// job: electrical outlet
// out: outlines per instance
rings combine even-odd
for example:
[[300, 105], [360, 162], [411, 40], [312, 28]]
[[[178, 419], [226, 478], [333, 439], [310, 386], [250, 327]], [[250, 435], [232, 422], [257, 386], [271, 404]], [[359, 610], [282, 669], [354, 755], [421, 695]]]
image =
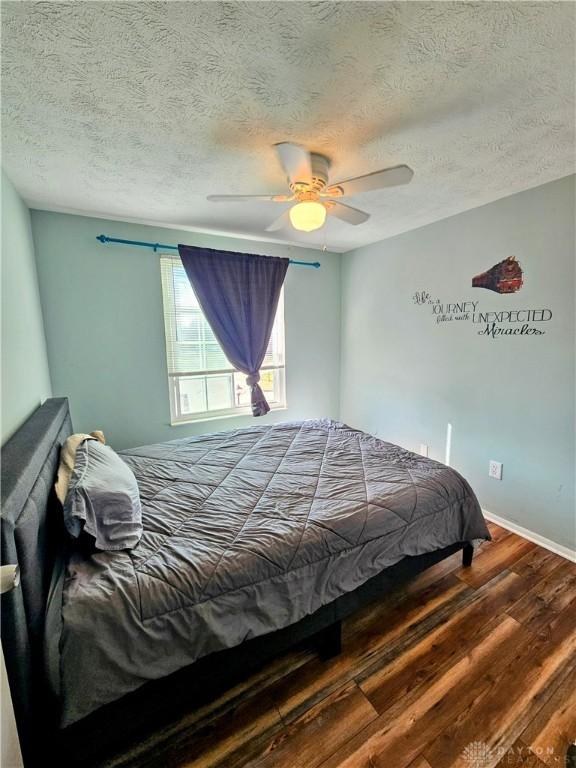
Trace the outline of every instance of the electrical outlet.
[[424, 457], [428, 457], [429, 453], [429, 449], [427, 444], [420, 444], [420, 454]]
[[493, 461], [495, 460], [490, 460], [489, 465], [489, 471], [488, 476], [494, 479], [502, 480], [502, 468], [503, 466], [501, 462]]

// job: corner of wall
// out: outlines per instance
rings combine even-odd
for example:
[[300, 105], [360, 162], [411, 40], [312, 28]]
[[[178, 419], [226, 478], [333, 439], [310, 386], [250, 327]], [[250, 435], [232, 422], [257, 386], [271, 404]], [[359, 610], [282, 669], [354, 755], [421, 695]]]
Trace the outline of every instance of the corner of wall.
[[46, 337], [39, 288], [36, 257], [29, 209], [2, 168], [1, 183], [2, 234], [1, 245], [2, 279], [1, 379], [2, 385], [1, 441], [5, 442], [43, 400], [51, 395], [52, 387], [48, 359]]

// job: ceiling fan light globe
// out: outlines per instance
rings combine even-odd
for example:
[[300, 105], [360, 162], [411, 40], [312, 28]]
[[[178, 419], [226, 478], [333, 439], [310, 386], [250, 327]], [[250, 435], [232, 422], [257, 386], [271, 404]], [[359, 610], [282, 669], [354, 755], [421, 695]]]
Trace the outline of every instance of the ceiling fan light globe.
[[319, 229], [324, 225], [326, 218], [326, 209], [320, 202], [307, 201], [301, 202], [295, 205], [290, 209], [289, 214], [290, 222], [295, 229], [300, 231], [309, 232]]

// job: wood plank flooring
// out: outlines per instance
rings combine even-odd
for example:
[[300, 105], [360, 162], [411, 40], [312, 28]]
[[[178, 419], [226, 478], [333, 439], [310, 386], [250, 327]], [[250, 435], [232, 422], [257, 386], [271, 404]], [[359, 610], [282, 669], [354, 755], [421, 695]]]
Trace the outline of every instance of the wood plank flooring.
[[576, 738], [576, 565], [490, 523], [493, 540], [480, 546], [471, 568], [462, 569], [460, 552], [345, 622], [342, 654], [329, 661], [321, 661], [313, 652], [301, 651], [283, 657], [212, 704], [177, 721], [122, 754], [112, 756], [101, 768], [391, 768], [563, 768], [567, 745]]

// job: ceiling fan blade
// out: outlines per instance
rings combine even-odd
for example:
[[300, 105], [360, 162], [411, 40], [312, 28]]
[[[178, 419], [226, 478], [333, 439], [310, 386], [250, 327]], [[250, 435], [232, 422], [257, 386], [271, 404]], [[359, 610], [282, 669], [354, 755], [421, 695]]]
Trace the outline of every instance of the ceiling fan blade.
[[312, 180], [312, 173], [310, 153], [304, 148], [298, 145], [286, 142], [275, 144], [279, 160], [283, 168], [286, 173], [290, 184], [300, 182], [304, 182], [310, 184]]
[[324, 201], [323, 203], [327, 210], [328, 214], [336, 217], [350, 224], [357, 225], [362, 224], [370, 218], [370, 214], [336, 201]]
[[285, 195], [208, 195], [206, 200], [213, 202], [233, 202], [256, 201], [290, 202], [293, 198], [293, 196]]
[[282, 215], [269, 225], [266, 229], [266, 231], [270, 232], [279, 230], [290, 226], [289, 210], [286, 210]]
[[368, 191], [406, 184], [410, 182], [415, 172], [407, 166], [401, 165], [396, 167], [378, 171], [362, 176], [354, 178], [331, 185], [327, 192], [329, 195], [332, 188], [336, 187], [341, 189], [344, 196], [353, 195]]

